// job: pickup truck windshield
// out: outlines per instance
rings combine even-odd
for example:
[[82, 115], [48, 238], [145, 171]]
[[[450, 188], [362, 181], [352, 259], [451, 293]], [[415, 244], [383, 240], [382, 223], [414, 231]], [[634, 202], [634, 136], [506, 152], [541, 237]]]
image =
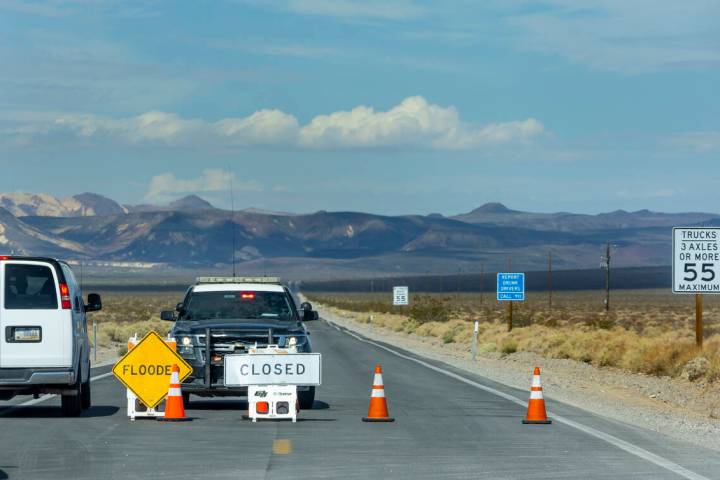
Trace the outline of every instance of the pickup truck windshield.
[[286, 294], [282, 292], [238, 291], [227, 291], [223, 292], [192, 292], [186, 306], [186, 310], [180, 319], [193, 321], [204, 320], [272, 319], [290, 321], [295, 319], [294, 311], [289, 304], [290, 300]]

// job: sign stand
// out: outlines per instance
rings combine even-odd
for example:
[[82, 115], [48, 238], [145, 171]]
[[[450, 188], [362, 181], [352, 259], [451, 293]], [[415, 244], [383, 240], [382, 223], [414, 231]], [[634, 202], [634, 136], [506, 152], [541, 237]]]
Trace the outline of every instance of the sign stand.
[[508, 332], [512, 331], [513, 325], [513, 302], [525, 300], [525, 273], [497, 273], [497, 301], [508, 301]]
[[695, 308], [696, 312], [695, 317], [696, 342], [696, 346], [701, 350], [703, 346], [704, 331], [703, 326], [703, 299], [702, 294], [698, 293], [695, 296]]
[[508, 303], [508, 323], [507, 328], [508, 326], [508, 332], [512, 331], [513, 325], [513, 302], [511, 301], [509, 302]]
[[695, 332], [696, 346], [702, 350], [704, 337], [703, 326], [703, 294], [720, 294], [720, 228], [714, 227], [674, 227], [672, 241], [673, 249], [673, 294], [695, 294]]
[[225, 386], [248, 386], [248, 414], [243, 418], [248, 418], [255, 422], [262, 420], [290, 419], [294, 424], [299, 410], [298, 385], [321, 385], [321, 355], [317, 353], [298, 353], [296, 346], [282, 347], [275, 345], [260, 347], [256, 345], [249, 349], [247, 354], [225, 354]]
[[[254, 424], [259, 419], [291, 419], [292, 423], [296, 423], [299, 407], [296, 385], [248, 385], [248, 415]], [[256, 346], [248, 351], [248, 355], [267, 354], [297, 354], [297, 347], [282, 349], [277, 345], [269, 345], [263, 349]]]
[[176, 340], [169, 337], [164, 339], [155, 332], [150, 332], [140, 341], [136, 335], [128, 340], [128, 351], [114, 366], [112, 372], [127, 389], [126, 397], [127, 401], [127, 414], [133, 422], [137, 417], [147, 417], [151, 418], [164, 417], [164, 400], [167, 395], [170, 382], [170, 377], [173, 364], [179, 365], [181, 372], [180, 381], [184, 380], [192, 371], [192, 367], [176, 353]]

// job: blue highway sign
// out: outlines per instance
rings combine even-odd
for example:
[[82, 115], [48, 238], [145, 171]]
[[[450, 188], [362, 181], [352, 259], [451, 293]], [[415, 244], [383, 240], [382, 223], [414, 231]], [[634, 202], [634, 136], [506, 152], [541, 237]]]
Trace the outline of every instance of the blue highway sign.
[[525, 273], [497, 273], [497, 301], [525, 301]]

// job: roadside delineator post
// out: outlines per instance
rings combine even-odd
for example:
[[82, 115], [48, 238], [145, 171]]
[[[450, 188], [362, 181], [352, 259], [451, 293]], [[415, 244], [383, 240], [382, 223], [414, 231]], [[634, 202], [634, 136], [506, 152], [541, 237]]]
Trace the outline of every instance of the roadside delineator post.
[[371, 391], [371, 395], [367, 417], [362, 418], [362, 422], [394, 422], [394, 418], [390, 417], [388, 411], [383, 382], [381, 364], [376, 364], [373, 385]]
[[179, 377], [179, 366], [175, 363], [172, 368], [172, 372], [171, 377], [168, 394], [166, 400], [164, 416], [158, 418], [159, 421], [186, 421], [191, 420], [185, 416], [184, 405]]
[[547, 417], [544, 399], [542, 389], [540, 371], [539, 367], [535, 367], [533, 375], [530, 398], [528, 404], [527, 416], [522, 421], [523, 424], [550, 424], [552, 423]]

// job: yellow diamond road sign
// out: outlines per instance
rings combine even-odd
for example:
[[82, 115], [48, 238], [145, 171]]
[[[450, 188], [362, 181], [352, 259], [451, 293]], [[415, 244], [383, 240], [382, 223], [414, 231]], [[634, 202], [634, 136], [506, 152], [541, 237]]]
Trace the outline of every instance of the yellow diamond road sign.
[[180, 370], [179, 377], [181, 382], [192, 373], [192, 367], [169, 346], [165, 342], [157, 332], [150, 332], [115, 364], [111, 372], [148, 407], [154, 408], [165, 398], [168, 393], [173, 364], [177, 364]]

